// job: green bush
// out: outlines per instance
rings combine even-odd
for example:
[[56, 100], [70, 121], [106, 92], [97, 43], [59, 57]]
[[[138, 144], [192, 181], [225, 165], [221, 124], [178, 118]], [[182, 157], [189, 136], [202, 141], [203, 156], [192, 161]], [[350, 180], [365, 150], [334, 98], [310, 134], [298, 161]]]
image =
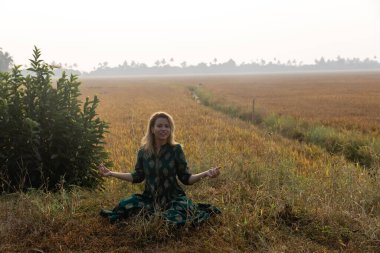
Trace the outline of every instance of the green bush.
[[103, 161], [109, 165], [108, 155], [104, 149], [104, 135], [108, 127], [107, 123], [97, 118], [96, 109], [100, 100], [95, 96], [91, 101], [88, 97], [83, 104], [79, 99], [80, 94], [79, 89], [80, 83], [75, 75], [68, 76], [64, 73], [57, 82], [56, 89], [52, 84], [53, 66], [44, 63], [40, 58], [41, 54], [39, 49], [35, 48], [29, 71], [33, 74], [22, 76], [19, 66], [15, 66], [10, 73], [0, 73], [0, 188], [2, 192], [9, 192], [31, 188], [43, 188], [47, 190], [55, 190], [61, 187], [69, 187], [73, 185], [91, 188], [98, 186], [102, 181], [98, 174], [96, 166]]

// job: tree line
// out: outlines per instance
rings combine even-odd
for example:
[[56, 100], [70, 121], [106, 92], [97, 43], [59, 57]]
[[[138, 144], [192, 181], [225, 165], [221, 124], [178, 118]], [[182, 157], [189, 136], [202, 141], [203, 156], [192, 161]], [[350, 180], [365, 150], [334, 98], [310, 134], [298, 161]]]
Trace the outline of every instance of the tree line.
[[[339, 56], [334, 59], [326, 59], [323, 57], [317, 59], [311, 64], [305, 64], [301, 61], [298, 61], [294, 59], [283, 62], [275, 58], [270, 60], [259, 59], [255, 61], [238, 63], [232, 59], [225, 62], [220, 62], [215, 58], [209, 62], [201, 62], [197, 64], [190, 65], [185, 61], [175, 65], [174, 58], [157, 60], [152, 66], [132, 60], [132, 61], [125, 61], [121, 64], [111, 67], [106, 61], [99, 64], [90, 71], [82, 71], [77, 70], [77, 64], [72, 65], [64, 64], [55, 64], [54, 62], [50, 65], [56, 65], [59, 67], [54, 69], [54, 76], [60, 76], [64, 70], [66, 73], [85, 76], [118, 76], [141, 75], [160, 75], [203, 74], [248, 73], [292, 72], [313, 71], [357, 70], [380, 70], [380, 63], [377, 59], [377, 57], [361, 59], [359, 58], [344, 58]], [[0, 71], [8, 71], [13, 62], [12, 58], [6, 51], [4, 54], [0, 47]], [[23, 74], [27, 75], [27, 71], [23, 71]]]
[[107, 62], [99, 63], [97, 68], [89, 72], [82, 73], [83, 75], [88, 76], [138, 75], [183, 74], [212, 74], [235, 73], [258, 73], [281, 72], [316, 71], [351, 70], [380, 70], [380, 62], [378, 62], [376, 57], [363, 59], [355, 58], [343, 58], [339, 56], [335, 59], [326, 59], [323, 57], [315, 60], [313, 64], [306, 64], [293, 60], [282, 62], [276, 59], [268, 61], [262, 59], [248, 63], [244, 62], [238, 64], [232, 59], [225, 62], [218, 63], [217, 58], [208, 63], [203, 62], [193, 65], [189, 65], [184, 60], [179, 66], [171, 65], [173, 61], [157, 60], [154, 66], [149, 66], [144, 63], [140, 63], [133, 61], [129, 63], [126, 61], [114, 67], [110, 67]]

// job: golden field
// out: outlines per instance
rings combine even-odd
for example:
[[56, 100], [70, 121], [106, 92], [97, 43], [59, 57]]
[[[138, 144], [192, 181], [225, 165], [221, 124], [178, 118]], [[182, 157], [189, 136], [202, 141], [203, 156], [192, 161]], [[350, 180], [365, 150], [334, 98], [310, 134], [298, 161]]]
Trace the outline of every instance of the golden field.
[[[260, 107], [270, 109], [281, 108], [277, 99], [271, 100], [269, 91], [258, 83], [271, 77], [259, 75], [254, 83], [251, 77], [226, 77], [181, 77], [82, 79], [82, 96], [98, 95], [101, 102], [98, 111], [100, 117], [110, 123], [106, 147], [117, 171], [132, 171], [137, 151], [149, 117], [154, 111], [165, 111], [173, 115], [176, 125], [176, 138], [183, 146], [192, 172], [200, 172], [214, 165], [222, 166], [222, 174], [216, 179], [206, 180], [185, 188], [188, 195], [196, 202], [212, 203], [222, 209], [222, 215], [213, 218], [209, 223], [197, 228], [187, 227], [175, 231], [156, 220], [131, 219], [117, 225], [112, 225], [98, 216], [100, 208], [113, 206], [122, 198], [142, 190], [143, 184], [134, 185], [107, 178], [104, 191], [91, 192], [79, 188], [71, 192], [45, 193], [37, 191], [0, 196], [0, 252], [32, 252], [38, 250], [45, 252], [362, 252], [380, 252], [380, 184], [377, 177], [370, 176], [363, 170], [340, 156], [332, 156], [319, 147], [285, 139], [275, 134], [271, 135], [247, 122], [232, 118], [196, 103], [192, 98], [187, 86], [200, 84], [236, 102], [245, 103], [251, 99], [251, 84], [263, 93], [254, 92]], [[274, 76], [278, 86], [284, 91], [294, 87], [294, 80]], [[283, 94], [283, 108], [292, 108], [281, 113], [295, 112], [297, 106], [296, 99], [288, 99]], [[378, 115], [368, 114], [368, 124], [377, 128]], [[359, 94], [355, 100], [359, 104], [373, 105], [377, 103], [367, 98], [360, 102]], [[300, 85], [299, 102], [305, 103], [303, 96], [307, 85]], [[329, 113], [319, 109], [319, 119]], [[371, 86], [376, 95], [375, 84], [367, 84], [367, 90]], [[238, 85], [239, 89], [230, 89], [230, 83]], [[319, 94], [327, 94], [327, 84]], [[326, 83], [327, 77], [321, 77], [321, 84]], [[320, 100], [333, 98], [326, 96]]]
[[251, 110], [252, 99], [255, 99], [255, 105], [256, 109], [265, 113], [272, 112], [296, 117], [311, 122], [319, 122], [328, 125], [340, 128], [357, 129], [365, 132], [380, 133], [380, 72], [355, 72], [345, 73], [334, 72], [330, 73], [314, 73], [294, 74], [258, 75], [214, 77], [206, 77], [199, 80], [207, 90], [211, 91], [215, 95], [239, 105], [249, 111]]

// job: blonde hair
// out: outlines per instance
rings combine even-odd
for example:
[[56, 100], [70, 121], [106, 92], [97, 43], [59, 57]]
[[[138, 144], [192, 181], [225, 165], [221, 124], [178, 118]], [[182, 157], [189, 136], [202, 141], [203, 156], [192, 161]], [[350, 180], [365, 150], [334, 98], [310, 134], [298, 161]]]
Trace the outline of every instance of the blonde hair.
[[168, 120], [170, 128], [170, 134], [168, 138], [168, 143], [173, 146], [174, 145], [178, 143], [174, 140], [174, 133], [175, 127], [174, 122], [172, 116], [165, 112], [156, 112], [151, 115], [151, 116], [148, 122], [146, 131], [145, 135], [142, 139], [141, 144], [147, 156], [148, 157], [152, 156], [155, 152], [155, 140], [154, 136], [152, 132], [152, 128], [153, 128], [155, 123], [158, 118], [164, 118]]

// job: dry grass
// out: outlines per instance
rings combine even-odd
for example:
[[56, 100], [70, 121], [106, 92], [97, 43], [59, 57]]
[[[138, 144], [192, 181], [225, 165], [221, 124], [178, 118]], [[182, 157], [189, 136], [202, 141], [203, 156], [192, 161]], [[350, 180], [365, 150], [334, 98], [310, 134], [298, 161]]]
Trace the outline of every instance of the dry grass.
[[205, 77], [198, 81], [204, 85], [204, 87], [217, 95], [242, 106], [247, 110], [251, 110], [252, 99], [255, 98], [256, 108], [266, 112], [274, 112], [286, 115], [294, 116], [312, 122], [319, 122], [336, 127], [344, 127], [350, 129], [357, 129], [368, 132], [380, 134], [380, 72], [373, 72], [361, 73], [356, 73], [285, 74], [271, 75], [236, 76], [216, 77]]
[[130, 171], [134, 164], [137, 150], [148, 118], [152, 112], [162, 110], [173, 114], [177, 128], [177, 140], [184, 145], [184, 149], [193, 172], [203, 171], [213, 165], [223, 165], [222, 175], [216, 179], [203, 181], [193, 186], [185, 187], [187, 193], [194, 201], [211, 203], [221, 208], [223, 213], [197, 229], [189, 227], [178, 230], [170, 229], [156, 217], [146, 220], [141, 218], [131, 219], [119, 225], [111, 225], [98, 216], [99, 208], [114, 206], [121, 198], [142, 190], [142, 184], [133, 185], [115, 180], [107, 180], [105, 192], [90, 192], [79, 189], [69, 193], [63, 190], [55, 194], [36, 191], [27, 193], [2, 196], [0, 200], [0, 252], [26, 252], [34, 248], [49, 252], [334, 252], [338, 251], [353, 252], [378, 252], [380, 248], [380, 183], [340, 157], [331, 156], [318, 147], [287, 140], [275, 135], [268, 135], [251, 124], [234, 119], [197, 104], [192, 100], [185, 86], [199, 83], [201, 79], [189, 78], [121, 79], [85, 80], [82, 90], [84, 96], [97, 93], [102, 101], [98, 111], [102, 118], [111, 123], [110, 132], [107, 136], [107, 146], [117, 171]]

